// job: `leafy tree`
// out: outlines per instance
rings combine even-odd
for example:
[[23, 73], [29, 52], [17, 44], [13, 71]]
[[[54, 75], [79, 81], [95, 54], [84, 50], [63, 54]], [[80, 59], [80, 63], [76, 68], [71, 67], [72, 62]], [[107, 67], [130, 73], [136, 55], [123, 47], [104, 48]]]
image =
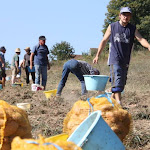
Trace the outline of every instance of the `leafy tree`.
[[7, 61], [5, 61], [5, 68], [10, 69], [11, 68], [9, 62]]
[[[102, 31], [104, 34], [109, 24], [118, 20], [119, 20], [119, 16], [118, 18], [119, 12], [121, 7], [127, 7], [127, 6], [131, 8], [132, 12], [132, 16], [131, 23], [135, 25], [141, 34], [144, 38], [150, 41], [150, 27], [149, 29], [150, 21], [150, 0], [117, 0], [110, 0], [110, 1], [107, 7], [108, 12], [106, 14], [106, 18], [103, 25], [104, 29]], [[136, 49], [139, 48], [140, 43], [136, 42], [135, 47]]]
[[65, 41], [60, 42], [62, 43], [55, 43], [57, 44], [53, 45], [51, 51], [50, 49], [51, 56], [49, 56], [53, 59], [62, 60], [66, 60], [70, 58], [73, 58], [73, 54], [75, 53], [74, 48], [70, 45], [71, 44]]

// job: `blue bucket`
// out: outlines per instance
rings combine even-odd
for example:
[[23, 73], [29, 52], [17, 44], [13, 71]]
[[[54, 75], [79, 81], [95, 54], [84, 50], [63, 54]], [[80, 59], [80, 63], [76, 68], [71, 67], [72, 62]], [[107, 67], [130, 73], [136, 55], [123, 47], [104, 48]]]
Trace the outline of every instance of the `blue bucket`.
[[101, 111], [96, 111], [92, 113], [77, 127], [77, 128], [71, 135], [68, 139], [67, 141], [71, 141], [75, 143], [77, 145], [81, 147], [82, 147], [83, 150], [125, 150], [125, 148], [123, 144], [116, 134], [115, 134], [101, 116]]
[[28, 67], [28, 72], [30, 73], [31, 72], [35, 72], [35, 67], [33, 66], [31, 70], [29, 66]]
[[0, 86], [0, 90], [4, 89], [3, 88], [1, 83]]
[[9, 77], [8, 75], [6, 78], [6, 81], [10, 81], [11, 79], [10, 75]]
[[99, 91], [104, 91], [108, 80], [109, 78], [109, 76], [103, 75], [83, 75], [84, 77], [86, 88], [87, 90], [96, 91], [94, 90]]

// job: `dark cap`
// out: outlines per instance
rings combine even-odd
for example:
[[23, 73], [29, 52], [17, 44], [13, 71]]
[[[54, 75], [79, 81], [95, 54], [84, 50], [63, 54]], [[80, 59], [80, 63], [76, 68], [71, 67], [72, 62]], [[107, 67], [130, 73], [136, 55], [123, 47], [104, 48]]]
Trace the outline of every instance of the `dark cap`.
[[0, 46], [0, 51], [5, 50], [6, 52], [6, 49], [3, 45], [1, 48]]
[[46, 40], [45, 36], [41, 36], [40, 35], [39, 40]]

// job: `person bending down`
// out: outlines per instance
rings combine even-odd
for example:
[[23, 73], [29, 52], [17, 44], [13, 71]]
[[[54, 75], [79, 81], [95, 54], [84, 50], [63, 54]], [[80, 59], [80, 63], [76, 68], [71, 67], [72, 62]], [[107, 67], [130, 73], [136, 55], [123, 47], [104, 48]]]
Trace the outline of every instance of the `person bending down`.
[[84, 61], [72, 59], [68, 61], [64, 64], [62, 73], [62, 77], [57, 89], [57, 96], [61, 96], [61, 94], [67, 80], [68, 76], [70, 72], [75, 75], [76, 75], [76, 76], [79, 80], [81, 83], [81, 90], [82, 88], [81, 93], [83, 95], [85, 95], [87, 92], [84, 79], [83, 75], [99, 75], [100, 73], [98, 69], [94, 68], [86, 62]]

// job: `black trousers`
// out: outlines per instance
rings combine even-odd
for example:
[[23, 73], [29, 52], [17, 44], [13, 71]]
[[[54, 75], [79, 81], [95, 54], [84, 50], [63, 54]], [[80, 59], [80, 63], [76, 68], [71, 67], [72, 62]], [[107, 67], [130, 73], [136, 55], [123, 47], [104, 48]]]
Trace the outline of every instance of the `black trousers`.
[[33, 83], [35, 83], [35, 72], [31, 72], [28, 71], [28, 67], [25, 68], [26, 76], [26, 83], [29, 84], [30, 80], [29, 82], [29, 78], [30, 72], [32, 77]]

